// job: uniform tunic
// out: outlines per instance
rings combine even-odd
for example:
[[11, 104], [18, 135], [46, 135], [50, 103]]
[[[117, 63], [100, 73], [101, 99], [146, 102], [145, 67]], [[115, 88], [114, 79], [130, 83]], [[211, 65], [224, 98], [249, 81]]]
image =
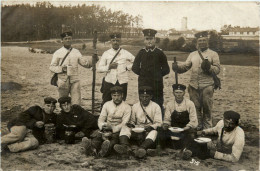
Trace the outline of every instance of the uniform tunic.
[[122, 101], [121, 104], [117, 105], [112, 100], [107, 102], [106, 102], [103, 107], [100, 115], [98, 119], [98, 126], [100, 130], [102, 130], [102, 126], [106, 123], [111, 124], [112, 126], [112, 131], [113, 133], [117, 133], [120, 132], [121, 128], [129, 121], [131, 114], [131, 108], [126, 102]]
[[[68, 52], [69, 50], [64, 47], [63, 47], [59, 49], [53, 54], [53, 57], [49, 68], [52, 72], [57, 73], [58, 73], [58, 87], [59, 95], [60, 97], [67, 96], [70, 94], [72, 99], [72, 104], [80, 104], [81, 97], [80, 90], [80, 86], [78, 72], [78, 64], [86, 68], [90, 68], [92, 65], [92, 58], [87, 58], [82, 56], [79, 50], [72, 48], [71, 52], [69, 54], [66, 58], [61, 67], [60, 65], [62, 61], [62, 60]], [[71, 65], [75, 70], [76, 74], [72, 76], [67, 76], [67, 72], [63, 72], [62, 67], [67, 65]]]
[[[202, 60], [198, 52], [199, 51], [194, 51], [188, 56], [187, 60], [183, 63], [178, 64], [178, 73], [183, 73], [189, 70], [191, 70], [190, 82], [190, 87], [189, 85], [188, 90], [190, 97], [191, 101], [193, 101], [196, 107], [199, 126], [197, 126], [201, 129], [202, 128], [206, 129], [212, 127], [212, 113], [211, 115], [213, 104], [213, 98], [214, 86], [213, 88], [214, 81], [212, 76], [204, 73], [201, 67]], [[211, 73], [219, 74], [220, 70], [220, 63], [218, 54], [210, 49], [208, 49], [203, 52], [201, 52], [203, 57], [209, 59], [207, 60], [211, 63], [211, 67], [209, 71]]]
[[135, 74], [139, 75], [138, 82], [138, 86], [152, 86], [153, 90], [153, 98], [152, 100], [158, 104], [159, 104], [161, 108], [163, 104], [163, 76], [167, 75], [170, 71], [166, 56], [161, 49], [157, 48], [147, 50], [147, 49], [144, 48], [139, 51], [134, 61], [132, 69]]
[[221, 139], [221, 135], [222, 129], [224, 126], [224, 121], [222, 120], [220, 120], [215, 127], [204, 130], [206, 134], [218, 134], [217, 146], [218, 148], [214, 156], [214, 158], [227, 161], [236, 162], [239, 160], [242, 153], [245, 142], [245, 137], [243, 129], [241, 129], [238, 125], [233, 131], [229, 132], [224, 131], [223, 134], [222, 143], [223, 141], [223, 146], [220, 146], [221, 142], [220, 137]]
[[65, 129], [64, 125], [74, 125], [76, 126], [75, 131], [76, 132], [82, 131], [85, 135], [85, 136], [89, 137], [92, 132], [93, 131], [97, 129], [98, 129], [97, 122], [97, 116], [95, 116], [91, 114], [80, 106], [78, 105], [72, 105], [71, 107], [71, 111], [67, 113], [62, 110], [60, 115], [58, 115], [57, 120], [57, 137], [63, 139], [66, 128]]
[[[156, 103], [152, 101], [150, 101], [147, 107], [143, 106], [145, 111], [147, 112], [148, 116], [152, 119], [153, 123], [151, 123], [149, 119], [146, 116], [141, 106], [140, 102], [137, 103], [133, 105], [132, 110], [131, 118], [129, 122], [137, 127], [141, 127], [150, 126], [154, 128], [151, 132], [150, 131], [146, 137], [146, 138], [153, 139], [151, 140], [155, 141], [157, 134], [157, 130], [156, 132], [157, 127], [161, 125], [162, 121], [162, 116], [160, 106]], [[131, 130], [129, 127], [125, 126], [122, 129], [121, 133], [120, 131], [120, 136], [125, 135], [129, 137], [130, 139], [131, 134]]]

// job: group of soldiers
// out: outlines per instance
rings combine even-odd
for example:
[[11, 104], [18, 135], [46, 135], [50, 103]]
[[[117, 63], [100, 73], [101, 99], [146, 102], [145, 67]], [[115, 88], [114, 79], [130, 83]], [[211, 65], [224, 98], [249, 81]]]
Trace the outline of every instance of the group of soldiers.
[[[60, 98], [58, 100], [62, 112], [57, 115], [53, 113], [56, 106], [57, 100], [51, 97], [45, 98], [43, 107], [34, 106], [23, 112], [8, 124], [9, 134], [2, 137], [2, 148], [8, 148], [12, 153], [36, 148], [46, 142], [45, 127], [49, 122], [55, 124], [55, 138], [63, 140], [68, 143], [74, 143], [76, 138], [80, 139], [87, 155], [97, 155], [103, 157], [107, 156], [113, 151], [121, 155], [133, 155], [137, 158], [143, 158], [148, 155], [153, 156], [158, 154], [160, 150], [167, 148], [180, 149], [180, 154], [183, 159], [188, 159], [192, 156], [198, 156], [209, 157], [234, 162], [238, 161], [242, 153], [245, 141], [244, 132], [239, 126], [240, 115], [232, 110], [224, 112], [223, 119], [219, 121], [215, 127], [212, 126], [212, 112], [214, 85], [213, 74], [217, 75], [220, 71], [219, 55], [208, 47], [208, 31], [200, 32], [195, 35], [197, 42], [197, 50], [191, 53], [184, 63], [172, 63], [173, 72], [183, 73], [191, 69], [191, 76], [188, 90], [190, 99], [185, 97], [186, 85], [176, 83], [172, 85], [174, 99], [164, 107], [163, 88], [163, 77], [171, 72], [167, 59], [163, 51], [155, 46], [155, 36], [158, 31], [151, 29], [143, 30], [145, 47], [141, 49], [135, 57], [128, 51], [120, 47], [121, 41], [121, 33], [114, 33], [110, 35], [112, 47], [102, 54], [96, 71], [106, 73], [102, 83], [101, 91], [103, 94], [101, 112], [100, 116], [94, 116], [80, 106], [81, 95], [80, 90], [80, 82], [78, 74], [78, 64], [87, 68], [92, 67], [92, 60], [98, 60], [83, 57], [79, 51], [71, 46], [72, 42], [72, 31], [66, 31], [61, 34], [62, 41], [64, 46], [54, 53], [50, 66], [51, 71], [58, 74], [58, 90]], [[139, 101], [132, 106], [126, 103], [128, 82], [128, 73], [131, 69], [138, 77], [138, 87]], [[213, 133], [218, 135], [217, 145], [211, 142], [199, 144], [194, 139], [198, 136], [212, 135]], [[178, 128], [179, 132], [174, 131], [170, 128]]]

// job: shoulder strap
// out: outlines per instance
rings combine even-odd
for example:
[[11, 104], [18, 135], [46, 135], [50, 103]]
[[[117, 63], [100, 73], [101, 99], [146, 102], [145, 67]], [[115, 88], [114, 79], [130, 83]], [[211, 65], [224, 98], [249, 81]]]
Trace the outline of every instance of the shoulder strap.
[[143, 107], [143, 106], [140, 101], [140, 105], [145, 115], [149, 121], [153, 124], [153, 120], [151, 119]]
[[121, 50], [121, 48], [120, 48], [111, 61], [110, 64], [113, 62]]
[[199, 49], [198, 52], [202, 60], [203, 62], [204, 60], [204, 58]]
[[71, 47], [63, 59], [60, 65], [61, 66], [69, 54], [72, 50], [72, 49]]
[[223, 138], [224, 128], [223, 127], [221, 131], [220, 142], [222, 148], [223, 145]]

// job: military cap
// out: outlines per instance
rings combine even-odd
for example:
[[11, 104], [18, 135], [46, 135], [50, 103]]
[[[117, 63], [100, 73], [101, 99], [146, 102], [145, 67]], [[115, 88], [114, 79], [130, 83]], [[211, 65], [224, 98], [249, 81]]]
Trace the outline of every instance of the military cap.
[[110, 34], [110, 38], [113, 39], [117, 38], [121, 38], [121, 33], [115, 32], [114, 32]]
[[60, 97], [58, 100], [58, 101], [60, 104], [64, 104], [66, 102], [71, 103], [71, 97]]
[[237, 122], [240, 118], [240, 114], [234, 111], [230, 111], [232, 110], [224, 112], [224, 118], [230, 120], [230, 119], [235, 122]]
[[155, 34], [158, 32], [156, 30], [152, 29], [145, 29], [142, 31], [145, 37], [146, 36], [155, 37]]
[[114, 87], [110, 88], [110, 93], [117, 93], [115, 92], [119, 93], [122, 93], [123, 92], [123, 88], [119, 86], [112, 86]]
[[68, 36], [72, 36], [72, 31], [70, 30], [65, 30], [60, 34], [61, 38], [64, 38]]
[[139, 88], [139, 94], [148, 94], [152, 95], [153, 94], [153, 90], [152, 87], [148, 86], [142, 86], [140, 87]]
[[56, 104], [57, 102], [57, 100], [51, 97], [48, 97], [44, 98], [45, 105], [46, 104]]
[[172, 85], [173, 91], [176, 90], [180, 90], [185, 91], [186, 90], [186, 86], [181, 84], [174, 84]]
[[203, 32], [199, 32], [194, 35], [196, 38], [208, 37], [208, 31], [201, 31]]

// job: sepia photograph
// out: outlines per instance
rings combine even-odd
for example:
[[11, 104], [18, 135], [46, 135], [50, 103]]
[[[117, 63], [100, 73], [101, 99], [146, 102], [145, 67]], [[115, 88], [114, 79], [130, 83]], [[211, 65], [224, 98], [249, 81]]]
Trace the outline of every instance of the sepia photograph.
[[259, 1], [127, 1], [40, 0], [1, 0], [1, 131], [0, 170], [7, 170], [136, 170], [215, 170], [220, 171], [259, 170], [259, 39], [260, 5]]

